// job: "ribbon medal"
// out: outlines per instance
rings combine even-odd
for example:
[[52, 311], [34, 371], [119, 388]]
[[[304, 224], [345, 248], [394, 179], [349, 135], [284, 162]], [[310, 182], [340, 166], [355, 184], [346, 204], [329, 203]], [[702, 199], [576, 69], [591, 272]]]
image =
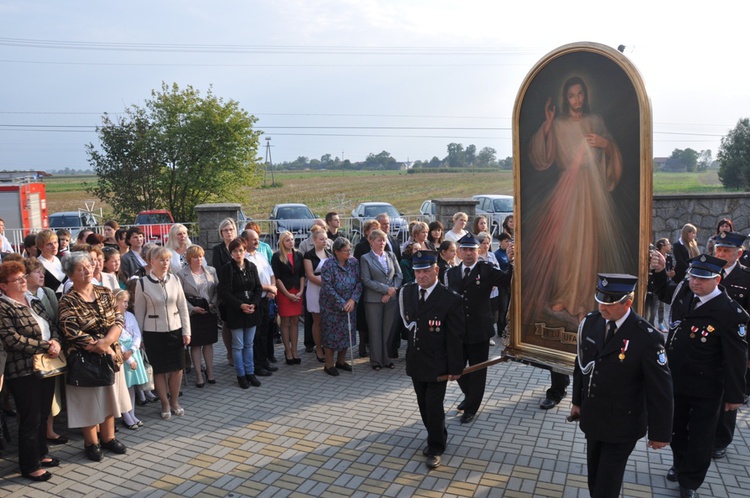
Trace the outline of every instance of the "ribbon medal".
[[697, 330], [698, 332], [698, 328], [697, 326], [693, 326], [692, 328], [691, 326], [691, 330], [690, 337], [691, 339], [695, 338], [696, 334]]
[[708, 331], [704, 330], [700, 332], [702, 336], [700, 340], [701, 340], [701, 342], [705, 343], [707, 339], [706, 338], [708, 335]]
[[480, 284], [480, 275], [478, 274], [476, 278], [476, 285], [479, 286]]
[[429, 327], [429, 331], [431, 332], [435, 332], [435, 320], [430, 320], [428, 321]]
[[623, 339], [623, 346], [618, 357], [621, 362], [624, 361], [625, 357], [626, 357], [625, 352], [627, 351], [629, 344], [629, 340], [625, 339], [624, 341]]
[[435, 320], [435, 330], [436, 332], [440, 332], [441, 328], [440, 329], [441, 323], [441, 321], [439, 320]]

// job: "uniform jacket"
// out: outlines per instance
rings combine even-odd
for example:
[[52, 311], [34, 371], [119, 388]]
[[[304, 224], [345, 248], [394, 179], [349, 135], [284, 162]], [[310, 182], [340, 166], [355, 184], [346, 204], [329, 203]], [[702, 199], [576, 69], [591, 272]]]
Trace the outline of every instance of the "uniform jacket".
[[686, 280], [680, 283], [668, 282], [664, 271], [654, 274], [655, 291], [661, 300], [668, 302], [671, 297], [670, 329], [666, 347], [672, 373], [675, 393], [699, 397], [715, 397], [723, 392], [727, 403], [742, 403], [744, 398], [747, 355], [746, 328], [749, 316], [743, 309], [724, 292], [693, 310], [689, 307], [694, 296]]
[[383, 295], [387, 293], [389, 287], [393, 287], [397, 289], [402, 285], [403, 277], [399, 263], [394, 253], [389, 251], [384, 251], [385, 256], [388, 258], [388, 272], [384, 269], [377, 256], [371, 251], [362, 256], [359, 261], [361, 278], [364, 289], [363, 300], [366, 303], [380, 303]]
[[[464, 365], [462, 346], [462, 336], [465, 329], [460, 296], [438, 283], [423, 305], [419, 306], [419, 286], [415, 283], [404, 286], [399, 292], [400, 316], [396, 317], [394, 333], [398, 333], [400, 337], [408, 341], [406, 357], [406, 373], [416, 381], [425, 382], [435, 382], [439, 375], [458, 375], [462, 372]], [[407, 323], [415, 322], [416, 326], [410, 330], [404, 325], [404, 318]]]
[[[612, 443], [632, 441], [639, 439], [648, 432], [650, 440], [664, 442], [671, 441], [673, 409], [672, 379], [661, 334], [643, 319], [632, 311], [605, 347], [606, 321], [597, 310], [588, 314], [579, 326], [578, 353], [574, 370], [572, 403], [581, 407], [580, 429], [591, 439]], [[582, 372], [581, 364], [587, 373]]]
[[[222, 301], [226, 306], [226, 319], [229, 329], [249, 328], [257, 325], [260, 314], [259, 307], [262, 294], [262, 286], [255, 264], [246, 260], [242, 271], [234, 261], [225, 265], [220, 271], [218, 291]], [[249, 314], [244, 313], [241, 309], [241, 304], [255, 304], [256, 312]]]
[[750, 311], [750, 269], [738, 262], [730, 274], [721, 280], [720, 284], [726, 291], [730, 298], [740, 304], [745, 311]]
[[505, 288], [509, 288], [512, 270], [503, 271], [486, 262], [478, 261], [470, 273], [468, 278], [464, 280], [464, 265], [461, 264], [450, 269], [445, 272], [446, 286], [463, 297], [463, 312], [465, 316], [466, 331], [464, 337], [464, 344], [476, 344], [490, 339], [494, 334], [494, 319], [490, 302], [490, 295], [494, 286]]
[[170, 332], [181, 328], [183, 336], [191, 336], [189, 313], [186, 298], [179, 279], [174, 275], [167, 273], [163, 284], [150, 274], [141, 278], [135, 287], [134, 308], [133, 313], [142, 332]]

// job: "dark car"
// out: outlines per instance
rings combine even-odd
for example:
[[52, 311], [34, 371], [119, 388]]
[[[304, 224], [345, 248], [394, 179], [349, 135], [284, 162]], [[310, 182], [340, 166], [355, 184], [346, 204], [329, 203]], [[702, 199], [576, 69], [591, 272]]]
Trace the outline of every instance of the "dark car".
[[49, 215], [48, 219], [49, 223], [49, 229], [56, 230], [64, 228], [70, 231], [72, 239], [75, 240], [81, 229], [86, 228], [93, 230], [98, 224], [95, 216], [91, 212], [83, 211], [60, 212]]
[[294, 234], [295, 246], [298, 246], [300, 242], [308, 237], [309, 231], [315, 217], [311, 210], [304, 204], [290, 204], [279, 204], [274, 207], [270, 215], [271, 227], [274, 237], [274, 242], [278, 241], [278, 236], [281, 232], [288, 231]]

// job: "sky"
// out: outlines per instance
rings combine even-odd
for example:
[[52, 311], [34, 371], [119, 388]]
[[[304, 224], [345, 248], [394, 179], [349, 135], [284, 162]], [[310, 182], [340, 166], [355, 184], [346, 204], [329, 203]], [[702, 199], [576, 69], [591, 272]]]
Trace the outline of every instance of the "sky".
[[446, 157], [449, 142], [496, 148], [499, 159], [512, 155], [512, 116], [517, 93], [528, 72], [541, 58], [563, 44], [594, 41], [614, 48], [625, 44], [624, 54], [636, 65], [645, 83], [652, 105], [655, 156], [667, 156], [676, 148], [711, 149], [715, 157], [722, 137], [750, 112], [749, 68], [744, 50], [750, 2], [719, 2], [709, 9], [704, 3], [686, 1], [576, 2], [503, 2], [496, 0], [402, 0], [154, 1], [130, 0], [126, 2], [0, 0], [0, 169], [87, 169], [86, 143], [98, 144], [95, 130], [105, 112], [116, 115], [131, 105], [141, 105], [164, 82], [193, 87], [239, 103], [240, 107], [258, 118], [256, 128], [264, 131], [258, 156], [265, 158], [268, 137], [272, 162], [291, 161], [300, 156], [319, 159], [324, 153], [357, 162], [385, 150], [401, 162]]

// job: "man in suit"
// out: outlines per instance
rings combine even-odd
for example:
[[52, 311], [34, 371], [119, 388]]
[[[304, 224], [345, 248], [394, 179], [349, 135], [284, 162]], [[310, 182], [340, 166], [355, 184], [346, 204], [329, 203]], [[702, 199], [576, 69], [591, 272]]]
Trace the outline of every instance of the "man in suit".
[[[750, 269], [738, 262], [743, 253], [742, 247], [746, 237], [738, 232], [720, 232], [715, 239], [715, 256], [726, 261], [721, 274], [721, 285], [730, 297], [746, 311], [750, 310]], [[727, 411], [721, 410], [714, 441], [714, 449], [712, 453], [712, 458], [717, 459], [725, 457], [728, 445], [732, 442], [735, 428], [737, 411]], [[746, 389], [750, 378], [750, 370], [746, 370]]]
[[381, 213], [374, 218], [380, 223], [380, 229], [387, 234], [387, 238], [386, 251], [392, 251], [396, 255], [396, 259], [400, 262], [402, 260], [402, 256], [399, 243], [396, 237], [391, 234], [390, 227], [390, 220], [389, 215], [385, 213]]
[[580, 324], [578, 334], [578, 352], [574, 372], [571, 418], [580, 418], [580, 428], [586, 434], [587, 447], [588, 485], [591, 496], [595, 498], [615, 498], [619, 496], [627, 461], [638, 440], [648, 432], [648, 448], [659, 449], [667, 446], [671, 438], [673, 397], [671, 376], [661, 333], [630, 309], [633, 301], [637, 277], [620, 274], [599, 274], [595, 297], [599, 310], [588, 314]]
[[673, 435], [671, 445], [673, 453], [673, 466], [667, 474], [667, 480], [679, 482], [681, 498], [698, 497], [696, 490], [703, 482], [710, 464], [714, 438], [720, 410], [730, 411], [737, 410], [744, 400], [747, 353], [746, 328], [749, 315], [719, 287], [721, 270], [726, 264], [725, 260], [704, 254], [690, 260], [687, 280], [679, 283], [668, 281], [664, 267], [664, 257], [655, 250], [651, 264], [654, 270], [654, 289], [660, 299], [666, 302], [671, 299], [670, 331], [667, 341], [667, 352], [673, 377], [674, 401]]
[[412, 260], [416, 281], [405, 286], [399, 292], [399, 313], [393, 331], [408, 342], [406, 357], [406, 372], [412, 379], [422, 420], [428, 433], [427, 444], [422, 453], [427, 457], [426, 465], [431, 469], [439, 467], [447, 442], [447, 431], [445, 425], [444, 401], [447, 381], [436, 381], [439, 376], [447, 375], [449, 380], [458, 380], [463, 369], [462, 336], [464, 332], [464, 319], [459, 296], [438, 283], [437, 251], [417, 251]]
[[[478, 261], [478, 253], [479, 241], [470, 233], [462, 237], [458, 242], [461, 264], [450, 269], [445, 274], [446, 286], [463, 297], [462, 307], [465, 318], [465, 331], [463, 337], [464, 361], [471, 365], [477, 364], [488, 360], [490, 341], [495, 332], [493, 315], [490, 302], [490, 295], [494, 286], [509, 288], [512, 272], [512, 265], [507, 272], [494, 267], [491, 263]], [[460, 423], [470, 423], [474, 418], [480, 406], [484, 394], [487, 372], [485, 368], [461, 377], [459, 384], [465, 396], [464, 400], [457, 409], [464, 411]]]

